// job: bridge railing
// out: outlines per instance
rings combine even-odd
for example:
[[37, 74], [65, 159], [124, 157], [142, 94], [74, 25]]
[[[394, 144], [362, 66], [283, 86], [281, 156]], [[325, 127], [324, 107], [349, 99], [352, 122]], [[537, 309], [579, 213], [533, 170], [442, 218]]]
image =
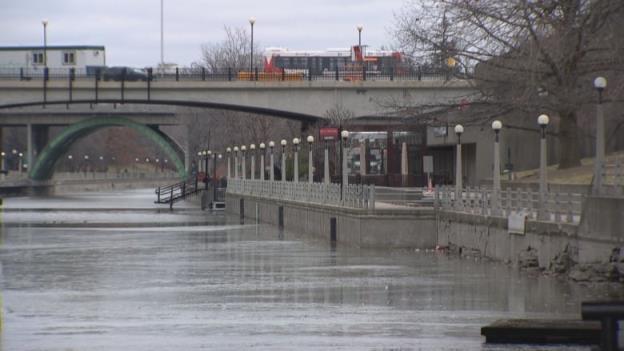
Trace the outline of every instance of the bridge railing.
[[506, 217], [513, 213], [522, 213], [530, 219], [550, 222], [578, 224], [581, 218], [583, 202], [585, 198], [584, 194], [577, 193], [547, 192], [542, 200], [539, 192], [528, 189], [507, 189], [495, 192], [491, 188], [479, 187], [467, 187], [458, 195], [454, 187], [440, 186], [435, 189], [435, 200], [436, 208], [444, 210], [488, 216]]
[[334, 183], [327, 184], [323, 183], [294, 182], [286, 181], [269, 181], [234, 179], [228, 180], [227, 193], [260, 197], [306, 203], [322, 204], [349, 208], [375, 210], [375, 185], [368, 185], [350, 184], [345, 186], [341, 195], [341, 185]]
[[[468, 78], [462, 74], [451, 74], [445, 71], [434, 71], [417, 69], [405, 70], [386, 69], [382, 71], [365, 69], [343, 69], [316, 71], [305, 68], [285, 70], [281, 72], [265, 72], [257, 68], [251, 71], [247, 70], [236, 70], [231, 68], [220, 70], [209, 70], [204, 67], [179, 67], [174, 69], [165, 71], [149, 68], [143, 70], [144, 76], [130, 76], [125, 80], [153, 81], [256, 81], [260, 82], [299, 81], [393, 81], [410, 80], [408, 81], [463, 79]], [[26, 81], [35, 80], [63, 80], [105, 79], [121, 80], [120, 76], [106, 76], [106, 67], [72, 68], [47, 68], [26, 66], [28, 67], [0, 67], [0, 79], [9, 79]]]

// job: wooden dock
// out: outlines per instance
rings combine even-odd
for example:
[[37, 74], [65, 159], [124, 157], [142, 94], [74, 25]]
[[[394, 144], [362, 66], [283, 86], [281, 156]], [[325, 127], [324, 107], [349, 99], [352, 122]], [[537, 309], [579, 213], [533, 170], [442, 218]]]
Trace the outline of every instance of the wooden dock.
[[599, 345], [601, 338], [601, 326], [600, 322], [576, 320], [521, 319], [508, 319], [504, 320], [498, 320], [491, 324], [481, 328], [481, 335], [485, 336], [487, 343], [541, 344], [569, 344], [592, 345]]

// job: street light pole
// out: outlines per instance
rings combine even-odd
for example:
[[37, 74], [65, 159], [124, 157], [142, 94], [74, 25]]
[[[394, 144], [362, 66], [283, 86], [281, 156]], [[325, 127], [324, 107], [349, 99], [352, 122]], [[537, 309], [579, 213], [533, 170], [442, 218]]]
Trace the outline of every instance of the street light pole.
[[314, 137], [310, 135], [306, 138], [309, 146], [308, 159], [308, 181], [310, 184], [313, 183], [313, 147]]
[[204, 179], [205, 185], [205, 190], [208, 190], [209, 179], [210, 179], [208, 163], [209, 159], [212, 154], [212, 151], [210, 150], [206, 150], [205, 152], [204, 150], [205, 164], [205, 172], [204, 170], [205, 175]]
[[231, 147], [227, 147], [226, 151], [227, 155], [227, 178], [228, 180], [231, 179], [231, 151], [232, 151]]
[[594, 195], [599, 195], [601, 191], [603, 179], [603, 168], [605, 160], [605, 131], [604, 114], [602, 102], [602, 94], [607, 85], [607, 80], [603, 77], [597, 77], [594, 81], [594, 86], [598, 93], [598, 102], [596, 108], [596, 156], [594, 164], [594, 172], [593, 191]]
[[48, 20], [44, 19], [42, 22], [44, 34], [44, 48], [43, 63], [45, 68], [47, 68], [47, 30]]
[[234, 149], [235, 154], [234, 171], [234, 178], [237, 179], [238, 179], [238, 162], [239, 150], [238, 146], [235, 146]]
[[299, 169], [298, 160], [299, 146], [300, 140], [299, 138], [295, 138], [293, 139], [294, 149], [294, 176], [294, 182], [298, 182], [299, 180]]
[[251, 144], [250, 147], [251, 160], [250, 169], [250, 178], [251, 180], [255, 180], [255, 170], [256, 172], [255, 162], [256, 146], [255, 144]]
[[265, 180], [265, 173], [264, 175], [265, 167], [265, 143], [260, 143], [259, 147], [260, 149], [260, 180], [263, 181]]
[[459, 124], [455, 126], [454, 130], [457, 136], [456, 159], [456, 173], [455, 177], [456, 191], [456, 203], [458, 207], [462, 207], [463, 184], [462, 159], [462, 153], [461, 136], [464, 131], [463, 125]]
[[246, 179], [246, 154], [247, 148], [244, 144], [242, 147], [241, 145], [242, 159], [242, 179]]
[[547, 189], [547, 152], [546, 133], [546, 129], [549, 123], [549, 115], [543, 114], [538, 117], [538, 124], [541, 128], [540, 149], [540, 162], [539, 175], [540, 209], [538, 216], [541, 220], [545, 218], [545, 205]]
[[281, 181], [286, 181], [287, 172], [286, 171], [286, 152], [285, 147], [286, 149], [287, 141], [284, 139], [281, 140], [282, 152], [282, 158], [281, 162], [282, 170], [282, 176]]
[[274, 148], [275, 144], [274, 141], [270, 141], [269, 143], [270, 153], [270, 181], [273, 182], [274, 180]]
[[494, 120], [492, 124], [492, 128], [495, 133], [494, 154], [493, 182], [493, 205], [494, 211], [497, 215], [500, 207], [500, 193], [501, 189], [500, 166], [500, 150], [499, 135], [502, 128], [502, 122], [498, 120]]
[[341, 161], [342, 166], [341, 191], [341, 198], [344, 202], [345, 196], [345, 192], [348, 185], [347, 159], [347, 147], [346, 143], [350, 133], [346, 130], [341, 130], [341, 144], [342, 148]]
[[251, 81], [252, 79], [253, 81], [253, 65], [254, 45], [254, 26], [256, 19], [252, 16], [249, 20], [249, 22], [251, 26], [251, 43], [250, 62], [250, 77], [252, 77]]
[[328, 142], [326, 139], [324, 142], [324, 183], [329, 185], [330, 181], [329, 162], [329, 149]]

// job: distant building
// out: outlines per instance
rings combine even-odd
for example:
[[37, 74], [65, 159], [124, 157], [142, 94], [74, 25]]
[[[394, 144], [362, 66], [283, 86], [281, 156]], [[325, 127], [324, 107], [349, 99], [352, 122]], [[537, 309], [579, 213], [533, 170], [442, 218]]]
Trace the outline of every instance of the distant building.
[[106, 66], [105, 46], [47, 46], [44, 51], [44, 46], [16, 46], [4, 47], [0, 46], [0, 68], [28, 68], [35, 69], [45, 67], [45, 57], [47, 57], [47, 65], [50, 69], [71, 68], [81, 69], [90, 66]]

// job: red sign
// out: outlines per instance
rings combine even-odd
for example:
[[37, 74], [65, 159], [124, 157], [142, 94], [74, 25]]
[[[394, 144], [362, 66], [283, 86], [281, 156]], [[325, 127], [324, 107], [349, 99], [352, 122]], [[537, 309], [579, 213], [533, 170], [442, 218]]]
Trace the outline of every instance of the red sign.
[[324, 140], [334, 140], [338, 139], [339, 133], [339, 129], [334, 127], [323, 127], [325, 128], [320, 128], [320, 138]]

